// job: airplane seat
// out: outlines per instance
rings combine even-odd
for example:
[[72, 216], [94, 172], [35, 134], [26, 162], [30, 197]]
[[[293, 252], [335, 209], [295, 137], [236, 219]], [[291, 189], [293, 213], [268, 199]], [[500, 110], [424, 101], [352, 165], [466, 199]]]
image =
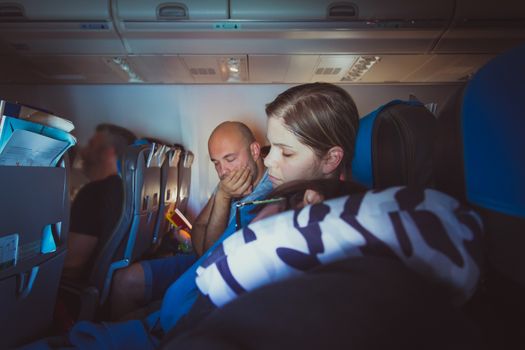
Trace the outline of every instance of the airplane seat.
[[[133, 257], [142, 259], [150, 254], [154, 249], [159, 235], [160, 223], [162, 219], [162, 212], [164, 209], [164, 194], [166, 183], [166, 176], [163, 172], [165, 160], [169, 150], [169, 147], [160, 141], [152, 139], [146, 139], [149, 143], [153, 145], [153, 151], [148, 156], [146, 167], [144, 170], [144, 184], [140, 198], [144, 211], [147, 206], [148, 214], [147, 220], [142, 220], [140, 225], [145, 225], [141, 231], [143, 234], [138, 235], [133, 253]], [[144, 201], [152, 201], [152, 206], [148, 207]], [[139, 192], [135, 191], [135, 195]]]
[[124, 189], [124, 196], [122, 214], [115, 228], [107, 240], [100, 245], [87, 281], [79, 283], [75, 281], [64, 281], [63, 288], [68, 292], [79, 296], [80, 302], [79, 320], [105, 319], [109, 310], [105, 304], [108, 298], [113, 275], [117, 269], [123, 268], [140, 258], [152, 247], [154, 232], [157, 223], [160, 200], [161, 165], [165, 148], [156, 145], [138, 141], [135, 145], [129, 146], [121, 162], [121, 173]]
[[181, 157], [179, 169], [179, 187], [177, 203], [176, 207], [182, 212], [182, 214], [186, 215], [187, 207], [191, 182], [191, 167], [193, 162], [194, 156], [192, 152], [187, 150], [181, 152]]
[[145, 254], [145, 259], [157, 257], [163, 239], [169, 228], [167, 219], [166, 218], [167, 213], [175, 207], [177, 199], [178, 189], [178, 166], [181, 150], [177, 147], [164, 145], [164, 155], [160, 171], [161, 178], [160, 185], [160, 194], [159, 205], [155, 227], [153, 232], [152, 243], [152, 249]]
[[409, 101], [393, 100], [377, 109], [361, 119], [356, 140], [355, 154], [352, 164], [352, 174], [354, 180], [369, 188], [381, 188], [399, 185], [413, 185], [427, 187], [433, 185], [433, 164], [432, 155], [437, 121], [434, 115], [418, 101]]
[[466, 195], [467, 201], [476, 208], [482, 217], [486, 234], [486, 273], [482, 290], [482, 301], [475, 313], [478, 317], [487, 339], [488, 348], [519, 348], [525, 346], [525, 336], [523, 332], [525, 323], [525, 256], [522, 251], [525, 246], [525, 164], [522, 153], [525, 148], [525, 116], [523, 111], [525, 72], [523, 65], [525, 61], [525, 44], [496, 57], [481, 69], [476, 74], [466, 87], [461, 116], [463, 142]]
[[[54, 166], [13, 166], [5, 165], [0, 166], [0, 191], [2, 198], [0, 202], [0, 298], [1, 302], [0, 323], [0, 349], [15, 347], [44, 335], [52, 329], [54, 308], [67, 249], [67, 237], [69, 229], [69, 162], [67, 154], [63, 154]], [[41, 130], [42, 126], [38, 124], [37, 128]], [[8, 128], [7, 121], [3, 126]], [[52, 132], [63, 132], [56, 129]], [[5, 158], [1, 157], [4, 164]]]
[[169, 223], [165, 216], [176, 207], [179, 189], [179, 161], [182, 150], [177, 147], [170, 147], [167, 152], [162, 168], [162, 180], [163, 186], [161, 190], [161, 205], [159, 209], [159, 219], [157, 225], [157, 236], [153, 238], [155, 243], [162, 241], [163, 235], [169, 230]]

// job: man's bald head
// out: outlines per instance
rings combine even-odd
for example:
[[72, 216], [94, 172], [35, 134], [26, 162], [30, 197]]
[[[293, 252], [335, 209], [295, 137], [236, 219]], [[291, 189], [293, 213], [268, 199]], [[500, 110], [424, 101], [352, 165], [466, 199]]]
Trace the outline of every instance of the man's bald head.
[[208, 141], [209, 155], [221, 180], [234, 171], [246, 167], [251, 169], [254, 182], [258, 180], [263, 168], [262, 161], [260, 157], [260, 147], [250, 129], [244, 124], [240, 122], [228, 121], [220, 124], [213, 130]]
[[239, 142], [243, 142], [244, 145], [249, 145], [254, 142], [257, 142], [252, 132], [244, 123], [235, 121], [227, 121], [218, 125], [212, 132], [209, 138], [209, 145], [215, 139], [224, 137], [237, 139]]

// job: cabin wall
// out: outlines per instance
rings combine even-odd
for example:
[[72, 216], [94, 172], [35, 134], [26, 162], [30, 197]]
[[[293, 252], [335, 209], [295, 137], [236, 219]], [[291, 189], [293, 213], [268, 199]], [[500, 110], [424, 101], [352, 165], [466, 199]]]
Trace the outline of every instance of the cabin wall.
[[[172, 143], [180, 143], [195, 154], [195, 161], [192, 170], [192, 180], [189, 203], [190, 217], [194, 218], [210, 196], [217, 182], [217, 176], [207, 154], [207, 139], [214, 127], [222, 121], [231, 120], [243, 121], [254, 130], [258, 139], [264, 143], [266, 120], [264, 106], [291, 85], [102, 85], [0, 86], [0, 98], [23, 103], [46, 109], [73, 121], [76, 127], [74, 133], [78, 138], [81, 145], [85, 145], [96, 125], [106, 121], [127, 127], [140, 137], [145, 136], [154, 137]], [[415, 95], [424, 103], [437, 102], [439, 107], [460, 85], [342, 85], [353, 96], [361, 116], [365, 115], [380, 105], [393, 99], [408, 99], [409, 94]]]

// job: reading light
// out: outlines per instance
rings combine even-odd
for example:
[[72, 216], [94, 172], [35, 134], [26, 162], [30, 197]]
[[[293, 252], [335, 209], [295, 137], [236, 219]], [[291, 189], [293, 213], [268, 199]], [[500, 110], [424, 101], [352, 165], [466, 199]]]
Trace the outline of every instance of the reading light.
[[372, 66], [380, 60], [380, 56], [360, 56], [354, 63], [350, 69], [347, 73], [342, 79], [342, 81], [349, 81], [354, 82], [358, 81], [369, 71]]
[[239, 82], [241, 81], [240, 72], [240, 59], [235, 57], [231, 57], [227, 59], [226, 64], [228, 72], [227, 82]]
[[238, 58], [235, 58], [231, 57], [233, 58], [229, 58], [227, 64], [229, 72], [234, 73], [239, 73], [239, 67], [240, 63]]
[[124, 58], [120, 57], [113, 57], [112, 60], [119, 68], [127, 74], [128, 78], [128, 82], [133, 83], [140, 83], [144, 82], [142, 78], [131, 68], [129, 64]]
[[221, 77], [222, 81], [235, 83], [240, 82], [246, 79], [247, 72], [246, 71], [246, 60], [245, 56], [223, 56], [218, 59], [218, 63], [219, 69], [221, 73]]

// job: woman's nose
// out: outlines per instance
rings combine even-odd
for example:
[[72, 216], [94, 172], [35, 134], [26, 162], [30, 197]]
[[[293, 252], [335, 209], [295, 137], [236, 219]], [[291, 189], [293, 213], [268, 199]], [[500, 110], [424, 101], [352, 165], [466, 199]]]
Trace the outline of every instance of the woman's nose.
[[264, 159], [264, 163], [265, 167], [269, 168], [273, 167], [275, 162], [274, 163], [274, 158], [272, 150], [270, 149], [269, 153], [267, 155]]

